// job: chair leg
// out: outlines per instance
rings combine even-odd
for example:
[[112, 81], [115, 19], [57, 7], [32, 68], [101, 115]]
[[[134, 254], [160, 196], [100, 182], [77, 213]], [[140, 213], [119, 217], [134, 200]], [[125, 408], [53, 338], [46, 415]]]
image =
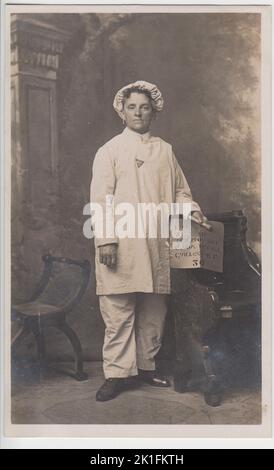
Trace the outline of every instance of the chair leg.
[[192, 370], [190, 369], [186, 370], [185, 366], [184, 361], [179, 360], [175, 360], [173, 367], [173, 378], [174, 390], [179, 393], [185, 393], [190, 391], [190, 387], [189, 386], [192, 376]]
[[38, 372], [41, 380], [43, 372], [46, 370], [47, 363], [46, 362], [45, 344], [44, 333], [42, 325], [40, 323], [39, 319], [33, 319], [30, 323], [30, 327], [31, 331], [33, 334], [35, 339], [38, 357], [38, 365], [39, 369]]
[[206, 403], [210, 406], [218, 406], [221, 404], [222, 396], [222, 392], [220, 382], [215, 374], [210, 356], [210, 349], [208, 345], [203, 345], [202, 349], [203, 353], [203, 361], [206, 377], [205, 381], [202, 386], [202, 390], [204, 394], [204, 399]]
[[38, 356], [40, 364], [42, 367], [45, 363], [45, 343], [43, 330], [38, 321], [36, 321], [32, 323], [31, 328], [33, 334], [35, 338], [37, 349]]
[[72, 329], [65, 321], [63, 321], [55, 325], [56, 327], [64, 333], [69, 340], [73, 348], [75, 355], [75, 374], [72, 375], [77, 379], [75, 380], [81, 381], [85, 380], [89, 377], [88, 376], [83, 370], [83, 357], [81, 344], [79, 339], [75, 332]]
[[27, 324], [24, 322], [17, 333], [16, 334], [13, 338], [11, 342], [11, 353], [13, 353], [18, 345], [23, 339], [29, 335], [30, 331], [30, 330]]

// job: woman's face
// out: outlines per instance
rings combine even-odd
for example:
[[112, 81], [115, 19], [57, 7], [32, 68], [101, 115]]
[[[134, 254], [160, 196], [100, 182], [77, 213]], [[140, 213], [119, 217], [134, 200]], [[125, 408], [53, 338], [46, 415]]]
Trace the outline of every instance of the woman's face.
[[129, 97], [125, 100], [123, 112], [126, 123], [129, 128], [135, 131], [140, 133], [144, 133], [148, 131], [150, 127], [154, 112], [151, 102], [148, 96], [142, 93], [132, 92]]

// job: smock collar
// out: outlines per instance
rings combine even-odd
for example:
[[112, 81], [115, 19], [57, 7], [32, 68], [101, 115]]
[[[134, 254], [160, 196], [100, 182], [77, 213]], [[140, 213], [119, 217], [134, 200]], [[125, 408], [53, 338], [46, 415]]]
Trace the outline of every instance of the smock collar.
[[127, 127], [126, 126], [122, 133], [124, 135], [130, 138], [130, 139], [134, 139], [137, 142], [146, 142], [150, 141], [152, 137], [151, 135], [151, 131], [141, 134]]

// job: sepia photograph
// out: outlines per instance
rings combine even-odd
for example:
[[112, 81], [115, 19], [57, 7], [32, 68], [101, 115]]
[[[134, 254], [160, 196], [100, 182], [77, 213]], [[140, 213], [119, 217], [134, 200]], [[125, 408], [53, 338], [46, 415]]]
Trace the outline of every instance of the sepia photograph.
[[271, 412], [270, 388], [271, 378], [271, 266], [271, 212], [270, 83], [271, 6], [226, 7], [147, 5], [88, 5], [11, 5], [6, 7], [5, 127], [6, 261], [8, 276], [5, 285], [5, 420], [7, 436], [119, 436], [220, 437], [270, 437]]

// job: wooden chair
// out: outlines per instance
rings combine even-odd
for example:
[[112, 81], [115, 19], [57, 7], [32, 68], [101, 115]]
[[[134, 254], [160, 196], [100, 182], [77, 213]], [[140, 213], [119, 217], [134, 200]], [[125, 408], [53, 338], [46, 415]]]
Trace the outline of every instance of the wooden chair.
[[67, 314], [78, 305], [88, 285], [91, 267], [88, 260], [76, 260], [51, 256], [50, 254], [42, 256], [44, 268], [41, 278], [29, 301], [28, 302], [12, 306], [12, 319], [19, 320], [21, 325], [20, 329], [12, 340], [11, 349], [13, 355], [19, 343], [32, 332], [36, 341], [39, 360], [41, 365], [45, 365], [45, 352], [44, 329], [48, 327], [54, 327], [63, 332], [70, 342], [73, 348], [75, 357], [75, 373], [72, 375], [79, 381], [87, 379], [87, 375], [83, 370], [83, 357], [81, 344], [77, 335], [66, 321]]
[[[186, 392], [192, 388], [200, 388], [203, 392], [206, 403], [212, 406], [219, 406], [222, 400], [222, 378], [220, 372], [224, 367], [225, 361], [230, 361], [232, 369], [236, 367], [235, 361], [244, 347], [259, 364], [261, 360], [261, 268], [260, 263], [256, 255], [246, 243], [247, 220], [242, 210], [224, 213], [206, 214], [209, 220], [222, 222], [224, 226], [224, 266], [223, 273], [212, 272], [204, 269], [172, 269], [172, 292], [171, 301], [174, 318], [175, 353], [174, 382], [174, 387], [177, 392]], [[260, 369], [257, 367], [257, 375], [260, 376]], [[233, 357], [233, 348], [235, 352]]]

